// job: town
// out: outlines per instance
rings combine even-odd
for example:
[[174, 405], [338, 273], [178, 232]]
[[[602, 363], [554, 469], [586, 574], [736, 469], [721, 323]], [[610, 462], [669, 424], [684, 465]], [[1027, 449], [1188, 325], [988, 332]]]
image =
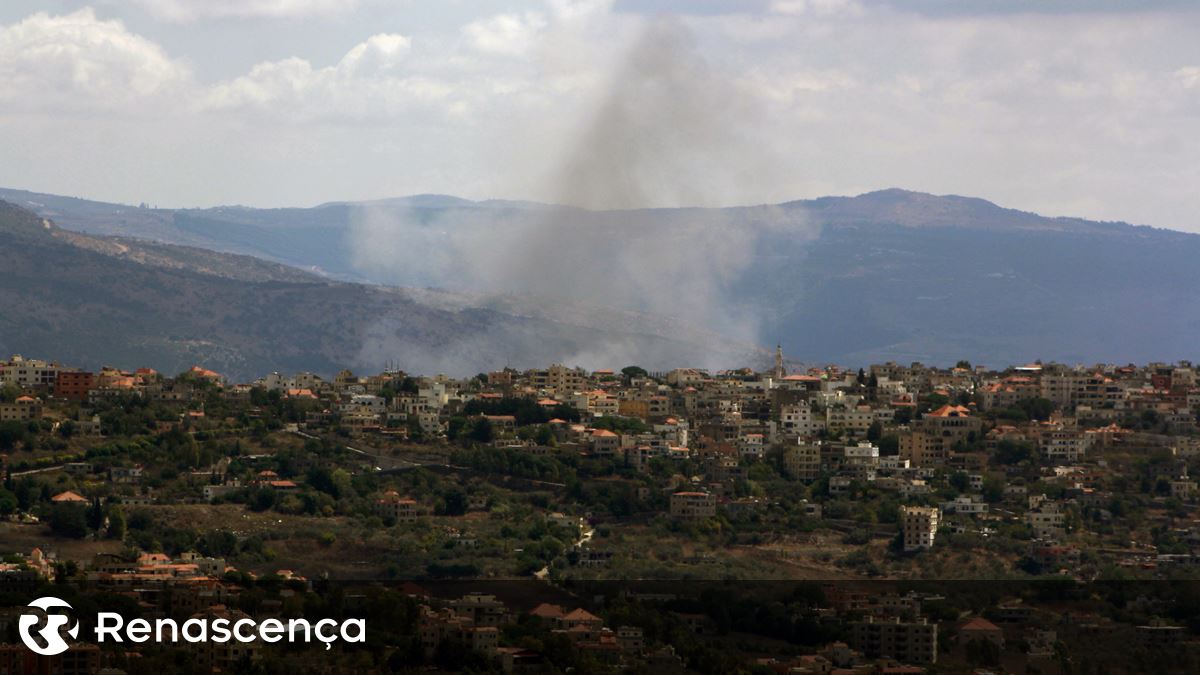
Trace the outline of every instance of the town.
[[[997, 369], [960, 362], [952, 368], [888, 363], [857, 368], [797, 368], [777, 349], [772, 368], [719, 371], [586, 370], [557, 364], [525, 372], [508, 368], [463, 379], [402, 373], [272, 374], [241, 384], [200, 366], [169, 376], [148, 368], [85, 370], [17, 355], [0, 364], [0, 555], [0, 587], [21, 594], [51, 581], [103, 592], [147, 616], [182, 617], [243, 612], [290, 617], [331, 583], [348, 584], [326, 611], [393, 617], [357, 653], [343, 646], [346, 668], [442, 667], [541, 672], [646, 669], [799, 673], [1089, 672], [1104, 644], [1122, 643], [1130, 671], [1200, 665], [1200, 491], [1200, 372], [1190, 363], [1079, 367], [1037, 362]], [[61, 657], [59, 673], [158, 668], [149, 660], [81, 643]], [[210, 671], [270, 667], [259, 644], [201, 646], [195, 663]], [[0, 645], [0, 672], [21, 672], [21, 648]]]

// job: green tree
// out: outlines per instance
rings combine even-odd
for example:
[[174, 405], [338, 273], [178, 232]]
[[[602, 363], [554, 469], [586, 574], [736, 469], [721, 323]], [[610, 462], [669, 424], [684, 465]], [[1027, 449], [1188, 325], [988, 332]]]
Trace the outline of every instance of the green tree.
[[116, 505], [109, 508], [108, 520], [109, 524], [107, 534], [110, 539], [123, 540], [127, 531], [127, 526], [124, 513], [120, 506]]
[[7, 403], [11, 403], [17, 398], [22, 395], [21, 387], [15, 383], [9, 382], [0, 387], [0, 402]]
[[18, 510], [19, 504], [17, 496], [12, 492], [4, 488], [0, 488], [0, 515], [6, 515], [14, 513]]
[[92, 502], [87, 511], [86, 517], [86, 521], [88, 528], [94, 531], [98, 531], [104, 527], [105, 513], [99, 497], [95, 497]]
[[492, 423], [485, 417], [481, 417], [475, 423], [470, 433], [471, 440], [480, 443], [489, 443], [496, 437]]
[[873, 442], [879, 441], [882, 436], [883, 425], [878, 421], [874, 421], [868, 428], [866, 436], [868, 441]]
[[57, 503], [51, 507], [48, 519], [51, 531], [58, 536], [73, 538], [83, 538], [88, 533], [88, 525], [86, 513], [87, 509], [78, 504], [68, 503]]
[[622, 369], [621, 372], [624, 377], [631, 380], [631, 379], [641, 377], [648, 377], [649, 374], [647, 370], [637, 365], [630, 365]]

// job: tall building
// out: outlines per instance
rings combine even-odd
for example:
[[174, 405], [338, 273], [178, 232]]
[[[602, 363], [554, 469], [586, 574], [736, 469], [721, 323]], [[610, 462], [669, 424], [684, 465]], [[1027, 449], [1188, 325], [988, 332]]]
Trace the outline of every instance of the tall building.
[[781, 344], [777, 344], [777, 348], [775, 358], [775, 364], [773, 376], [776, 381], [782, 380], [782, 379], [786, 374], [783, 363], [783, 354]]
[[850, 646], [870, 658], [891, 658], [905, 663], [918, 664], [931, 664], [936, 662], [937, 654], [937, 625], [929, 623], [924, 619], [910, 622], [902, 621], [898, 618], [881, 620], [869, 616], [864, 620], [850, 624]]
[[935, 507], [918, 507], [902, 506], [901, 511], [901, 526], [903, 535], [904, 549], [907, 552], [931, 548], [934, 543], [939, 522], [939, 510]]

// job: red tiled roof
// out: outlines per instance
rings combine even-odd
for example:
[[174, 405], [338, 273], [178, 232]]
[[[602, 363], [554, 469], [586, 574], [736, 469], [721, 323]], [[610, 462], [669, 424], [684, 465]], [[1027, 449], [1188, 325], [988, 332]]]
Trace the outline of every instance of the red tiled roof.
[[529, 612], [530, 614], [536, 616], [544, 618], [562, 618], [566, 614], [561, 606], [547, 603], [542, 603]]
[[969, 416], [970, 410], [966, 407], [954, 405], [945, 405], [940, 408], [927, 414], [932, 417], [952, 417]]
[[959, 631], [1000, 631], [1001, 629], [993, 623], [982, 617], [975, 617], [963, 625]]
[[65, 491], [53, 496], [51, 499], [52, 502], [61, 503], [65, 502], [72, 503], [80, 502], [85, 504], [88, 500], [84, 497], [72, 491]]

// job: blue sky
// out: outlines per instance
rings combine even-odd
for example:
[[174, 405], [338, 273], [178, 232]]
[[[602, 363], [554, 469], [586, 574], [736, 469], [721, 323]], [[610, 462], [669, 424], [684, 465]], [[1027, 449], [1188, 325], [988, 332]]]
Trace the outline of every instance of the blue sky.
[[[638, 206], [762, 203], [896, 187], [979, 196], [1019, 209], [1200, 230], [1200, 13], [1186, 2], [1116, 2], [788, 0], [531, 0], [520, 2], [449, 0], [96, 0], [92, 2], [7, 0], [0, 13], [0, 185], [119, 201], [190, 207], [229, 203], [274, 207], [439, 191], [472, 198], [572, 199], [559, 179], [604, 132], [673, 156], [639, 171]], [[627, 111], [644, 136], [628, 135], [596, 120], [626, 77], [654, 85], [654, 74], [638, 73], [630, 50], [665, 14], [688, 38], [674, 58], [736, 106], [698, 95]], [[683, 118], [691, 137], [658, 147]]]

